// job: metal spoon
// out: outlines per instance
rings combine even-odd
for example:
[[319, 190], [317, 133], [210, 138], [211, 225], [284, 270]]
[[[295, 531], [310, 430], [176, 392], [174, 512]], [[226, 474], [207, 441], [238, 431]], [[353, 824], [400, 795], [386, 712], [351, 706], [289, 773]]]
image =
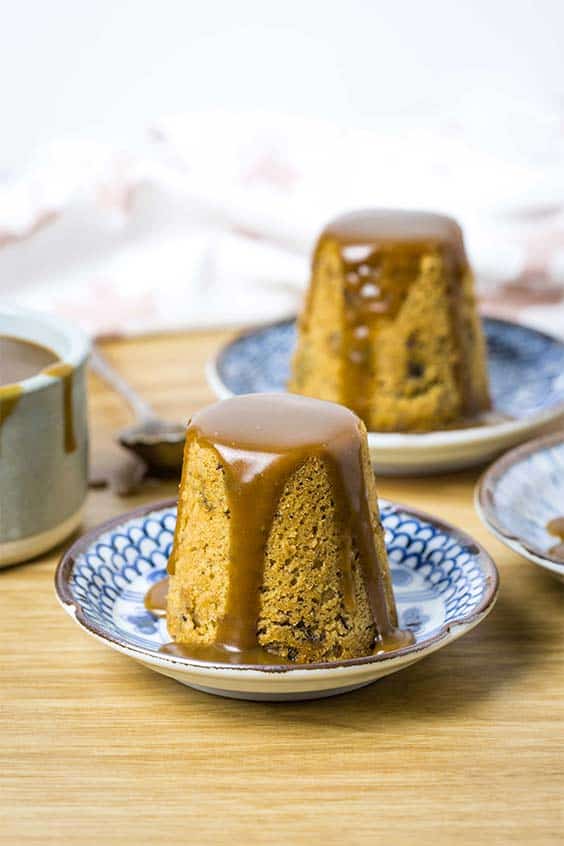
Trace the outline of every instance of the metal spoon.
[[133, 452], [143, 460], [149, 469], [150, 474], [154, 476], [177, 476], [181, 470], [186, 425], [160, 419], [150, 405], [142, 399], [117, 371], [113, 368], [98, 349], [94, 347], [90, 360], [91, 368], [129, 404], [136, 417], [138, 422], [118, 432], [117, 437], [120, 444]]

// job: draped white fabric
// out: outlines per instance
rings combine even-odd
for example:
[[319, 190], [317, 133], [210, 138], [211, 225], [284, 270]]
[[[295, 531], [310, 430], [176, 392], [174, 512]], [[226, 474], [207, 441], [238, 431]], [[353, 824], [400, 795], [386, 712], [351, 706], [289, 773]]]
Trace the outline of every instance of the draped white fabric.
[[348, 129], [321, 121], [277, 115], [211, 113], [188, 114], [158, 121], [136, 147], [123, 151], [87, 141], [53, 143], [19, 178], [0, 186], [0, 297], [31, 307], [58, 312], [76, 320], [94, 334], [147, 332], [173, 328], [241, 324], [272, 319], [296, 311], [308, 276], [309, 254], [317, 233], [328, 219], [341, 211], [371, 206], [421, 208], [451, 213], [462, 223], [486, 311], [508, 315], [564, 336], [564, 114], [535, 110], [522, 103], [493, 120], [491, 134], [475, 133], [472, 110], [452, 121], [437, 118], [384, 121], [378, 129]]

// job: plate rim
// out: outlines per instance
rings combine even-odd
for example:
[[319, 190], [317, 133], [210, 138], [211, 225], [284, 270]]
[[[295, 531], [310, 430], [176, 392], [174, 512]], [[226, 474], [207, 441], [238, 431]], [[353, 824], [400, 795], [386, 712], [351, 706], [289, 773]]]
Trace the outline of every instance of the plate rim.
[[384, 653], [337, 661], [304, 664], [236, 665], [198, 661], [154, 652], [143, 647], [133, 645], [120, 636], [108, 633], [106, 629], [88, 619], [70, 589], [70, 580], [76, 560], [98, 537], [119, 526], [155, 511], [160, 511], [178, 505], [175, 496], [145, 504], [101, 523], [78, 538], [63, 554], [56, 569], [54, 578], [56, 595], [61, 605], [85, 631], [112, 648], [144, 662], [177, 670], [181, 668], [203, 675], [212, 674], [227, 677], [242, 673], [257, 678], [282, 676], [286, 678], [305, 679], [316, 673], [350, 672], [374, 665], [399, 663], [411, 657], [415, 660], [430, 651], [434, 651], [479, 624], [494, 606], [499, 590], [499, 573], [492, 557], [481, 544], [465, 531], [422, 510], [386, 499], [379, 499], [379, 505], [388, 504], [455, 536], [466, 544], [477, 548], [484, 579], [485, 590], [480, 602], [471, 614], [441, 626], [424, 641], [399, 649]]
[[[373, 448], [384, 450], [404, 449], [416, 451], [475, 444], [483, 444], [509, 436], [516, 435], [555, 421], [564, 414], [564, 401], [550, 408], [531, 415], [519, 420], [512, 420], [478, 427], [417, 433], [380, 432], [368, 431], [369, 445]], [[209, 385], [219, 400], [236, 396], [225, 384], [220, 374], [220, 365], [227, 352], [235, 343], [264, 331], [297, 321], [298, 315], [292, 315], [270, 322], [256, 324], [236, 333], [233, 337], [222, 343], [218, 349], [206, 362], [205, 373]], [[524, 329], [553, 342], [564, 348], [564, 341], [558, 337], [523, 323], [485, 315], [483, 318], [490, 322]]]
[[558, 432], [531, 440], [506, 452], [484, 471], [476, 483], [474, 495], [475, 507], [484, 525], [503, 543], [514, 551], [545, 568], [560, 575], [564, 575], [564, 564], [549, 556], [546, 552], [517, 534], [508, 526], [501, 521], [496, 513], [493, 501], [495, 490], [502, 476], [511, 468], [533, 454], [546, 448], [559, 444], [564, 444], [564, 432]]

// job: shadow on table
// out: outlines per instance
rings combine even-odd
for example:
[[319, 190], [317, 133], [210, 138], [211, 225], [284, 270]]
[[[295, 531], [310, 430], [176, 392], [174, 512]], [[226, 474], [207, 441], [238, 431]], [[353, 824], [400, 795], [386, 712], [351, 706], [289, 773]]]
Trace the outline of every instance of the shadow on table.
[[[437, 716], [458, 715], [472, 712], [476, 702], [497, 694], [501, 688], [515, 684], [550, 656], [551, 649], [559, 648], [560, 638], [558, 625], [562, 595], [557, 584], [538, 579], [537, 574], [528, 573], [524, 586], [520, 579], [517, 590], [503, 591], [492, 614], [478, 627], [460, 640], [407, 669], [380, 680], [367, 687], [332, 698], [302, 702], [258, 703], [221, 699], [194, 692], [190, 692], [184, 706], [190, 710], [194, 703], [192, 696], [197, 696], [210, 716], [217, 708], [217, 719], [230, 724], [233, 731], [247, 729], [256, 719], [264, 726], [271, 721], [281, 728], [299, 722], [314, 726], [339, 727], [359, 731], [374, 731], [376, 717], [378, 727], [436, 721]], [[523, 601], [523, 591], [531, 597], [530, 604]], [[536, 591], [529, 591], [529, 580], [533, 581]], [[179, 688], [178, 697], [185, 696], [187, 692]], [[176, 705], [184, 711], [180, 697]]]
[[[541, 617], [532, 609], [518, 605], [508, 596], [502, 595], [490, 617], [465, 637], [406, 670], [385, 678], [367, 687], [346, 695], [347, 709], [342, 698], [302, 704], [304, 720], [310, 719], [309, 712], [315, 713], [315, 721], [326, 722], [348, 710], [353, 712], [356, 724], [365, 727], [365, 722], [372, 722], [376, 712], [379, 719], [396, 725], [403, 722], [433, 720], [437, 715], [462, 714], [473, 709], [476, 702], [495, 694], [503, 687], [512, 684], [532, 670], [535, 665], [542, 663], [551, 646], [551, 640], [560, 639], [559, 631], [544, 612]], [[552, 591], [554, 613], [561, 614], [559, 592]]]

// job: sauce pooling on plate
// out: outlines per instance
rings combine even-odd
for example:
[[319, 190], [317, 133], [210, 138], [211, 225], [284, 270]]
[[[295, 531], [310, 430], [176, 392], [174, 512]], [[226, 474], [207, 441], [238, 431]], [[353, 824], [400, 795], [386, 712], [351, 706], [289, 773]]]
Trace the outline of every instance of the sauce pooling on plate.
[[549, 549], [549, 554], [555, 558], [555, 559], [564, 563], [564, 515], [550, 520], [546, 527], [548, 532], [558, 538], [559, 538], [560, 542]]

